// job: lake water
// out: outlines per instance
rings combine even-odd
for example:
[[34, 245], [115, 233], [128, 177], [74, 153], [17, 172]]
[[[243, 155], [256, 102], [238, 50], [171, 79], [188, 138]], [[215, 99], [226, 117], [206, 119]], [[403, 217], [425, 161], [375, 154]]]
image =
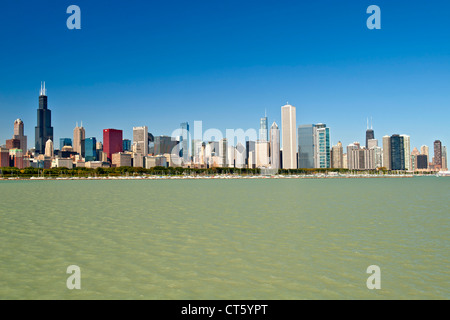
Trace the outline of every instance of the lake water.
[[[0, 299], [450, 299], [450, 293], [450, 227], [449, 197], [450, 178], [423, 177], [398, 179], [266, 179], [218, 180], [62, 181], [0, 181]], [[66, 269], [70, 264], [81, 267], [81, 290], [68, 290]], [[381, 269], [381, 290], [368, 290], [366, 268], [377, 264]]]

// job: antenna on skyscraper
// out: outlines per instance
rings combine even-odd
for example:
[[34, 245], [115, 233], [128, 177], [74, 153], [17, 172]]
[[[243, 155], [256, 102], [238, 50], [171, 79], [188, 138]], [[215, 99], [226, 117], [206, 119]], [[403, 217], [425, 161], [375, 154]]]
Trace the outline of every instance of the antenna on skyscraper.
[[369, 130], [369, 121], [367, 116], [367, 130]]
[[373, 131], [373, 117], [371, 117], [371, 128]]
[[43, 89], [42, 84], [42, 80], [41, 82], [40, 95], [41, 97], [42, 95], [42, 87]]
[[44, 83], [43, 90], [43, 95], [46, 96], [45, 82], [44, 80], [43, 85]]

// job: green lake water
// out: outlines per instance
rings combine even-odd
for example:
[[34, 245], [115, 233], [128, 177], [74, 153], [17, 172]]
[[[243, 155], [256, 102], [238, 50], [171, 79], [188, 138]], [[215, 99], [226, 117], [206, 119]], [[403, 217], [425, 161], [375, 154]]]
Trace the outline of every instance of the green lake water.
[[[450, 299], [450, 217], [449, 202], [450, 178], [423, 177], [399, 179], [286, 179], [86, 181], [0, 181], [0, 299]], [[81, 290], [68, 290], [66, 269], [70, 264], [81, 267]], [[381, 269], [381, 290], [368, 290], [366, 268], [377, 264]]]

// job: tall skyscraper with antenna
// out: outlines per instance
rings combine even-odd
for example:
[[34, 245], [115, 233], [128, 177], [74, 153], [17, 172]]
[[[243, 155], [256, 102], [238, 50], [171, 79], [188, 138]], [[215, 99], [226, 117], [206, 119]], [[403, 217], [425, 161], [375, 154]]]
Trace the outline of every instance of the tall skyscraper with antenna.
[[369, 149], [368, 142], [369, 140], [374, 139], [375, 139], [373, 127], [372, 122], [369, 130], [369, 120], [367, 117], [367, 122], [366, 139], [366, 149]]
[[46, 143], [49, 139], [53, 142], [53, 128], [51, 125], [51, 111], [48, 107], [48, 103], [47, 94], [44, 81], [43, 86], [41, 82], [41, 87], [39, 99], [39, 108], [37, 111], [37, 125], [35, 128], [35, 154], [45, 154], [45, 147]]

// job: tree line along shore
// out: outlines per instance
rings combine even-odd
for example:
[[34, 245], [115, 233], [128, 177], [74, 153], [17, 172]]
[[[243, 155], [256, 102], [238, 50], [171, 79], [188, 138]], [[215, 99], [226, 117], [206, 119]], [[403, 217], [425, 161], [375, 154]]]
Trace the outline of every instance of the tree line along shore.
[[313, 176], [322, 175], [329, 176], [352, 175], [375, 175], [379, 176], [390, 175], [403, 175], [412, 174], [402, 171], [372, 170], [357, 171], [345, 169], [335, 169], [331, 168], [325, 169], [281, 169], [277, 171], [264, 171], [264, 169], [232, 168], [219, 168], [221, 167], [203, 169], [193, 168], [171, 167], [155, 167], [150, 169], [130, 167], [98, 168], [94, 169], [80, 167], [71, 169], [63, 168], [58, 168], [42, 169], [29, 167], [24, 169], [12, 168], [0, 168], [0, 178], [7, 178], [14, 177], [21, 178], [44, 177], [49, 178], [68, 177], [104, 177], [137, 176], [199, 176], [232, 175], [249, 176], [260, 175], [309, 175]]

